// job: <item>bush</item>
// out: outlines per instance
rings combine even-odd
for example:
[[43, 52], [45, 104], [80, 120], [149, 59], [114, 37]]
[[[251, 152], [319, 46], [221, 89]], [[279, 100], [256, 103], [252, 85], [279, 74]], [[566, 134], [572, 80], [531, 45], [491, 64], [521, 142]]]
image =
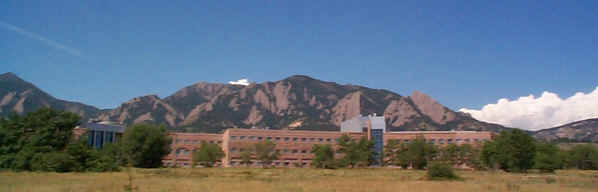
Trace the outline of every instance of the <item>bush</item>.
[[50, 153], [39, 153], [35, 155], [32, 161], [32, 170], [37, 171], [60, 172], [70, 172], [73, 168], [76, 163], [70, 155], [66, 153], [62, 152], [52, 152]]
[[428, 167], [427, 176], [429, 180], [460, 180], [461, 178], [455, 174], [451, 166], [451, 165], [444, 163], [433, 163]]

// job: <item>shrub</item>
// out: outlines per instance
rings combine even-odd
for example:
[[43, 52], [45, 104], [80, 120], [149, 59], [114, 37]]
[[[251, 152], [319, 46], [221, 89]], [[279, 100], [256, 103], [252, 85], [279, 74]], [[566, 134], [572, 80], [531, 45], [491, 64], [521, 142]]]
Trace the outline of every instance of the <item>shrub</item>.
[[429, 180], [460, 180], [461, 178], [455, 174], [452, 168], [449, 164], [443, 163], [433, 163], [428, 167], [427, 176]]

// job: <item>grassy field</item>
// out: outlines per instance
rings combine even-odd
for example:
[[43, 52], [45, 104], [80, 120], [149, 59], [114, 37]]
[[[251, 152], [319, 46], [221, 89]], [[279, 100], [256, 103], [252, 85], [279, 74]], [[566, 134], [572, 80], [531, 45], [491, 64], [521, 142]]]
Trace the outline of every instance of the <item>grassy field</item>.
[[486, 191], [522, 191], [555, 192], [598, 191], [598, 171], [578, 171], [572, 170], [560, 171], [555, 174], [511, 174], [502, 172], [466, 171], [457, 172], [465, 179], [461, 181], [425, 181], [425, 171], [420, 171], [389, 169], [345, 169], [333, 170], [311, 169], [264, 169], [242, 168], [170, 169], [135, 169], [128, 171], [109, 173], [66, 173], [0, 172], [0, 191], [38, 191], [59, 192], [74, 191], [78, 192], [91, 191], [124, 191], [131, 177], [135, 191], [185, 191], [209, 192], [214, 191], [247, 191], [251, 192], [286, 191], [314, 191], [318, 192], [337, 191], [427, 191], [432, 192], [473, 191], [477, 192]]

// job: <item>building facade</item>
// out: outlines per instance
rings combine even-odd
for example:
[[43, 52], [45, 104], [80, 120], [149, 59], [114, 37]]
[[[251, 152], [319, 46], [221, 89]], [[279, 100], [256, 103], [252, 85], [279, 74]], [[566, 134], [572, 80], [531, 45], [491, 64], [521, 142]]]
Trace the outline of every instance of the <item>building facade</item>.
[[[240, 166], [241, 158], [240, 154], [245, 151], [252, 151], [255, 143], [268, 140], [276, 144], [276, 149], [280, 154], [279, 159], [273, 162], [271, 166], [284, 167], [303, 167], [310, 166], [314, 157], [310, 150], [314, 144], [330, 144], [337, 148], [337, 139], [345, 134], [355, 139], [364, 137], [374, 142], [373, 150], [378, 154], [382, 153], [383, 146], [390, 140], [407, 143], [419, 137], [423, 137], [428, 142], [436, 145], [461, 144], [470, 144], [475, 145], [480, 144], [491, 139], [493, 133], [489, 132], [461, 131], [420, 131], [386, 132], [384, 117], [372, 116], [358, 116], [342, 123], [340, 131], [310, 131], [288, 130], [242, 129], [227, 129], [221, 134], [189, 133], [169, 133], [172, 138], [171, 153], [163, 159], [164, 166], [179, 166], [184, 167], [191, 166], [192, 152], [199, 149], [202, 141], [218, 144], [223, 150], [226, 156], [217, 164], [226, 167]], [[258, 161], [253, 161], [252, 166], [260, 166]]]
[[108, 123], [110, 122], [90, 122], [84, 127], [78, 127], [73, 130], [74, 134], [78, 139], [82, 135], [87, 134], [89, 146], [93, 146], [94, 148], [101, 149], [104, 145], [117, 142], [121, 138], [124, 131], [124, 126]]

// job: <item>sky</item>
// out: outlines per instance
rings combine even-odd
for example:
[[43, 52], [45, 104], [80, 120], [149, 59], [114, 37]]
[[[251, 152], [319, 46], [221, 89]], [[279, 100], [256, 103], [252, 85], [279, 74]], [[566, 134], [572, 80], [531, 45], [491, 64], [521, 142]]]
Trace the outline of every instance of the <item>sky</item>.
[[[223, 1], [117, 1], [59, 0], [55, 1], [5, 0], [0, 7], [0, 73], [12, 72], [58, 98], [86, 103], [101, 108], [113, 108], [134, 97], [153, 94], [165, 97], [184, 87], [201, 81], [226, 83], [276, 81], [292, 75], [301, 74], [323, 80], [389, 90], [402, 95], [409, 95], [416, 90], [426, 93], [451, 109], [467, 111], [482, 120], [534, 129], [545, 128], [549, 125], [532, 125], [520, 122], [517, 118], [544, 122], [555, 114], [530, 119], [533, 114], [574, 108], [570, 103], [586, 107], [582, 112], [570, 109], [567, 115], [579, 118], [598, 117], [594, 94], [598, 84], [598, 1], [332, 1], [255, 0]], [[558, 99], [549, 104], [537, 99], [546, 93], [557, 95]], [[521, 104], [520, 99], [531, 95], [538, 104], [530, 106]], [[574, 102], [567, 101], [578, 92], [588, 96]], [[565, 123], [577, 118], [566, 118], [550, 125]], [[509, 108], [499, 103], [506, 100]]]

